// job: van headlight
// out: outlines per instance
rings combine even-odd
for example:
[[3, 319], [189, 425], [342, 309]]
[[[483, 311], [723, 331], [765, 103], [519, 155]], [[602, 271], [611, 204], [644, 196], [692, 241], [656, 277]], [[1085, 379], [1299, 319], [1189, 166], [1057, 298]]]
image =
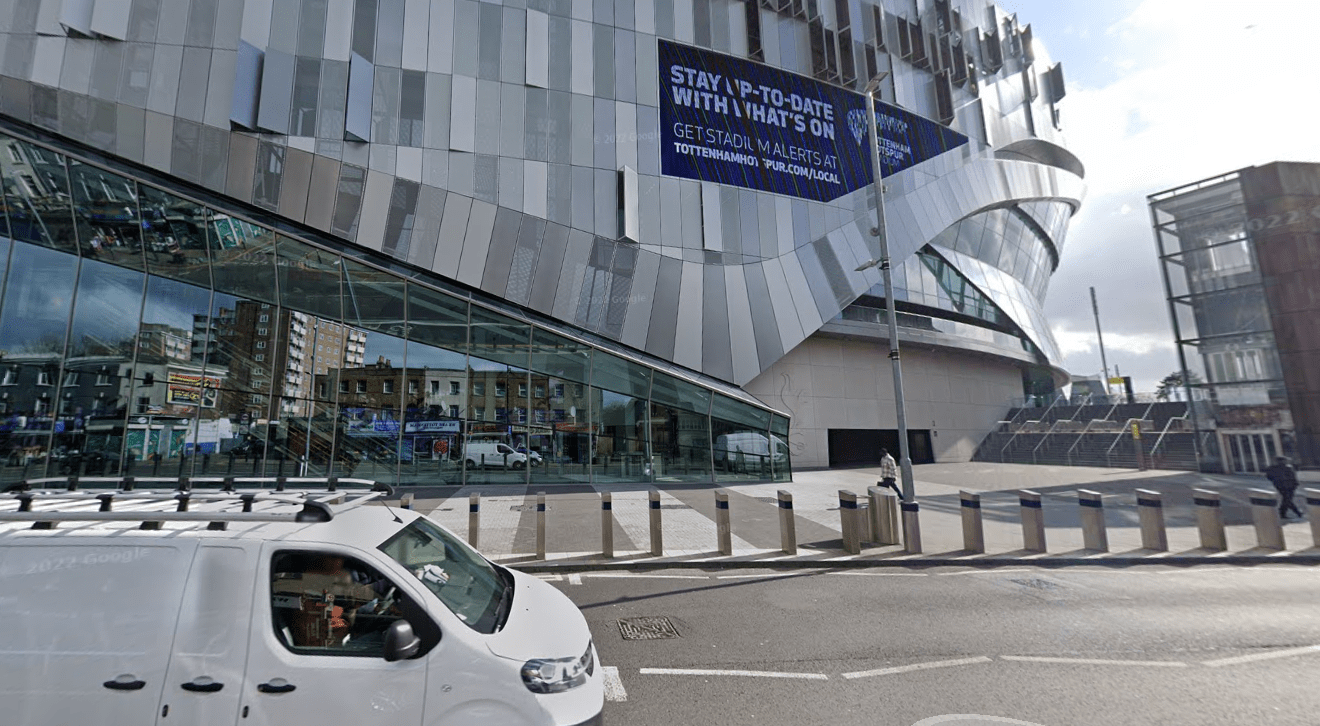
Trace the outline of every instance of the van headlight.
[[594, 672], [595, 665], [592, 642], [589, 641], [587, 649], [580, 657], [574, 658], [544, 659], [533, 659], [526, 662], [521, 669], [521, 675], [525, 685], [532, 692], [545, 694], [562, 692], [583, 684]]

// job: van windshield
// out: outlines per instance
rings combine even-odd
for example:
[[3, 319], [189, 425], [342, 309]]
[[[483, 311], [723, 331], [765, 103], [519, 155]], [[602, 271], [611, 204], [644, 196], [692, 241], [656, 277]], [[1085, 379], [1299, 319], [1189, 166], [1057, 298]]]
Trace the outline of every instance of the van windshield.
[[453, 537], [424, 517], [419, 517], [379, 546], [380, 550], [402, 565], [438, 597], [458, 618], [478, 632], [491, 633], [499, 628], [502, 613], [509, 606], [502, 601], [512, 595], [505, 579], [497, 569], [463, 542]]

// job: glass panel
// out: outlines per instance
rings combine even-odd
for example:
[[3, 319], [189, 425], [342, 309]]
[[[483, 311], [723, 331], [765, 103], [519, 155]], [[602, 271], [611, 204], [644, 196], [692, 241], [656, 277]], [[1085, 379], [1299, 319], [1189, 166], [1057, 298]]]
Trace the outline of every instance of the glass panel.
[[[532, 483], [583, 482], [590, 481], [584, 449], [589, 448], [590, 426], [588, 420], [589, 408], [584, 386], [590, 373], [591, 350], [589, 346], [540, 329], [534, 329], [531, 357], [532, 377], [529, 447], [537, 454], [532, 456]], [[579, 440], [584, 434], [588, 441]]]
[[56, 404], [50, 474], [88, 475], [117, 473], [120, 447], [124, 433], [124, 410], [117, 405], [118, 396], [98, 396], [105, 388], [96, 385], [99, 373], [110, 368], [118, 369], [132, 361], [135, 339], [139, 350], [139, 358], [157, 356], [162, 360], [171, 353], [187, 357], [189, 350], [189, 330], [138, 330], [138, 314], [142, 307], [143, 273], [85, 259], [80, 273], [73, 317]]
[[68, 179], [63, 155], [17, 140], [7, 140], [4, 151], [0, 153], [0, 172], [8, 202], [13, 238], [72, 252], [77, 250], [77, 241], [71, 212]]
[[[597, 437], [595, 449], [584, 452], [592, 456], [595, 482], [633, 482], [650, 479], [648, 459], [647, 400], [641, 396], [634, 396], [592, 387], [593, 422]], [[583, 436], [578, 436], [577, 445], [581, 448]]]
[[54, 427], [54, 396], [66, 334], [78, 261], [75, 256], [21, 243], [14, 245], [3, 307], [0, 311], [0, 349], [6, 352], [1, 367], [6, 381], [12, 381], [13, 388], [6, 389], [10, 396], [5, 403], [9, 416], [8, 451], [21, 451], [22, 470], [5, 469], [5, 477], [33, 477], [43, 475], [50, 450], [50, 435]]
[[[247, 474], [277, 473], [283, 464], [276, 447], [283, 436], [278, 424], [280, 412], [270, 398], [282, 358], [280, 346], [285, 342], [282, 328], [287, 328], [287, 322], [277, 306], [265, 302], [243, 298], [218, 289], [212, 297], [207, 344], [207, 374], [219, 384], [218, 417], [228, 418], [232, 426], [229, 444], [219, 446], [222, 453], [233, 450], [243, 461], [236, 473]], [[266, 279], [273, 297], [274, 277], [267, 273]], [[146, 441], [146, 452], [157, 452], [151, 441]]]
[[274, 303], [278, 300], [273, 264], [276, 257], [275, 243], [277, 235], [271, 230], [236, 219], [216, 217], [215, 227], [218, 231], [223, 230], [216, 246], [213, 250], [213, 270], [216, 291], [269, 303]]
[[784, 482], [791, 481], [791, 464], [792, 454], [791, 449], [788, 445], [790, 422], [788, 418], [772, 414], [771, 421], [771, 428], [772, 440], [777, 439], [785, 442], [785, 459], [781, 464], [772, 458], [773, 474], [773, 482]]
[[284, 307], [303, 311], [329, 320], [338, 321], [342, 319], [340, 292], [340, 257], [336, 254], [284, 236], [278, 236], [276, 248], [278, 253], [276, 265], [281, 302]]
[[464, 445], [464, 459], [468, 483], [524, 483], [526, 479], [525, 465], [527, 456], [515, 449], [526, 446], [529, 388], [527, 369], [530, 326], [486, 309], [473, 306], [471, 314], [470, 392], [468, 398], [468, 433]]
[[143, 237], [142, 245], [150, 272], [194, 284], [210, 287], [211, 277], [208, 260], [208, 247], [216, 243], [216, 239], [208, 234], [208, 230], [220, 217], [201, 205], [177, 197], [161, 190], [144, 185], [139, 188], [141, 199], [141, 225]]
[[645, 399], [650, 395], [652, 370], [599, 350], [594, 352], [592, 363], [592, 382], [594, 386]]
[[462, 423], [466, 415], [469, 382], [467, 378], [467, 302], [418, 285], [408, 285], [408, 321], [407, 367], [404, 384], [405, 418], [401, 451], [402, 464], [401, 479], [410, 484], [437, 483], [461, 484], [462, 476], [461, 439]]
[[779, 444], [778, 436], [773, 439], [769, 436], [770, 412], [716, 394], [713, 399], [711, 419], [714, 467], [717, 481], [760, 480], [772, 479], [774, 459], [780, 458], [780, 466], [787, 456], [786, 444]]
[[140, 216], [135, 182], [126, 178], [70, 159], [71, 184], [83, 254], [88, 257], [139, 270], [143, 269], [142, 248], [140, 230], [145, 226]]

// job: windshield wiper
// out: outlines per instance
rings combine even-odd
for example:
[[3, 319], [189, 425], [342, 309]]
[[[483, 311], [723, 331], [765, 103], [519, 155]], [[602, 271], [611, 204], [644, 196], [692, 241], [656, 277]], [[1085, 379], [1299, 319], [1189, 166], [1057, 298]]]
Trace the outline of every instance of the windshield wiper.
[[502, 629], [511, 610], [513, 591], [514, 588], [512, 575], [505, 572], [501, 569], [497, 567], [496, 571], [504, 582], [504, 585], [500, 600], [495, 613], [494, 631], [498, 631]]

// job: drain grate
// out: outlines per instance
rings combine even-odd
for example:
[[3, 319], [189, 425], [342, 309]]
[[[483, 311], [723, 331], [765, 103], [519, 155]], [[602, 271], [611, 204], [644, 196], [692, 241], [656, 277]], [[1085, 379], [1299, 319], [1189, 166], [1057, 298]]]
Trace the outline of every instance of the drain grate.
[[1044, 579], [1034, 578], [1026, 579], [1012, 579], [1009, 581], [1031, 589], [1042, 590], [1055, 590], [1060, 589], [1059, 585]]
[[647, 616], [622, 619], [618, 620], [618, 624], [622, 638], [626, 640], [642, 640], [669, 639], [682, 637], [668, 617], [655, 616]]
[[[537, 505], [535, 504], [525, 504], [521, 505], [514, 505], [510, 506], [510, 511], [519, 512], [536, 511]], [[554, 508], [548, 502], [545, 507], [546, 511], [550, 511]]]
[[692, 508], [685, 504], [662, 504], [660, 508], [663, 510], [664, 509], [674, 510], [679, 509], [688, 509]]

